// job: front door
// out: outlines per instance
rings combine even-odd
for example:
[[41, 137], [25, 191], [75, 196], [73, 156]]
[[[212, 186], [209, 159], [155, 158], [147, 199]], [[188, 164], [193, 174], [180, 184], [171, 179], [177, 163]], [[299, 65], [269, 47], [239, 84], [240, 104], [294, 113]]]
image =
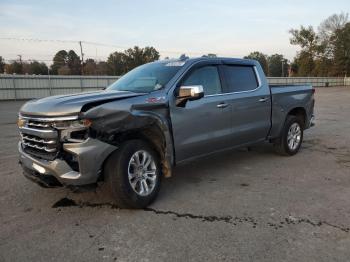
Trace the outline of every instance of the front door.
[[204, 97], [198, 100], [192, 101], [187, 101], [186, 106], [172, 106], [170, 110], [177, 162], [201, 155], [217, 151], [230, 146], [230, 142], [229, 138], [231, 133], [231, 107], [222, 94], [221, 83], [217, 66], [213, 65], [207, 65], [195, 69], [187, 75], [181, 84], [183, 86], [202, 85], [204, 90]]

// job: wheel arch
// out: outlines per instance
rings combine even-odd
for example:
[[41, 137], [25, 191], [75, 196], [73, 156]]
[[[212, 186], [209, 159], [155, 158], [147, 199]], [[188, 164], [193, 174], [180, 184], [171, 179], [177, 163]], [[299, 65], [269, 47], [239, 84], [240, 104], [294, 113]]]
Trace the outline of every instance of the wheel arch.
[[289, 111], [286, 115], [285, 119], [287, 119], [288, 116], [292, 115], [297, 117], [301, 119], [303, 124], [303, 129], [305, 128], [307, 119], [307, 115], [306, 111], [304, 107], [296, 107], [290, 110]]
[[[132, 120], [127, 123], [131, 124], [127, 127], [126, 126], [121, 130], [117, 130], [120, 132], [113, 132], [113, 136], [109, 136], [108, 142], [116, 146], [118, 151], [118, 147], [126, 141], [138, 139], [144, 141], [150, 145], [158, 155], [160, 159], [162, 168], [162, 172], [163, 176], [168, 177], [172, 176], [172, 167], [174, 163], [174, 157], [173, 144], [169, 126], [166, 120], [155, 114], [151, 112], [138, 112], [132, 115]], [[109, 155], [104, 162], [105, 164], [109, 157]], [[137, 123], [133, 125], [132, 122]]]

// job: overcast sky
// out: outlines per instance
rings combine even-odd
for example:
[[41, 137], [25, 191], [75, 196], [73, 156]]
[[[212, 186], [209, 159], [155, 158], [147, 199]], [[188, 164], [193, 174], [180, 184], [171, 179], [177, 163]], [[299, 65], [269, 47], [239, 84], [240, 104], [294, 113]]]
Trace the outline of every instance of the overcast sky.
[[107, 55], [113, 51], [119, 51], [135, 45], [142, 46], [153, 46], [159, 50], [162, 56], [176, 57], [183, 52], [191, 56], [209, 53], [214, 53], [224, 56], [242, 57], [252, 51], [258, 50], [268, 54], [281, 53], [290, 59], [295, 56], [297, 48], [289, 44], [289, 35], [288, 30], [303, 25], [312, 25], [317, 27], [321, 21], [333, 13], [348, 12], [350, 8], [350, 0], [316, 1], [295, 0], [291, 1], [285, 0], [251, 0], [247, 1], [239, 0], [232, 1], [228, 0], [174, 0], [170, 1], [164, 0], [92, 1], [88, 0], [82, 1], [65, 0], [49, 1], [36, 1], [0, 0], [0, 38], [13, 38], [63, 40], [73, 40], [75, 43], [57, 42], [22, 41], [0, 39], [0, 55], [7, 59], [15, 59], [19, 53], [23, 55], [23, 59], [33, 59], [50, 60], [59, 49], [73, 49], [79, 53], [78, 40], [107, 44], [113, 46], [106, 46], [83, 43], [84, 54], [90, 58], [105, 59]]

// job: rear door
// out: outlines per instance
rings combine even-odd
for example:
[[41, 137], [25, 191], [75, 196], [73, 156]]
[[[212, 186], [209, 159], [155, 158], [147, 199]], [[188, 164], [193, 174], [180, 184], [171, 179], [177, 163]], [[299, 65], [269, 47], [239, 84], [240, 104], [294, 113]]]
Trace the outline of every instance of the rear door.
[[176, 160], [180, 161], [201, 155], [207, 154], [224, 148], [229, 146], [228, 139], [231, 134], [231, 107], [222, 94], [222, 87], [217, 65], [204, 65], [194, 69], [185, 76], [180, 82], [178, 86], [202, 85], [204, 90], [204, 97], [198, 100], [192, 101], [187, 101], [186, 106], [181, 106], [171, 105], [170, 110], [176, 156]]
[[222, 65], [220, 68], [224, 77], [224, 90], [227, 94], [226, 99], [232, 107], [232, 141], [235, 146], [257, 141], [264, 140], [268, 134], [270, 127], [270, 121], [271, 103], [269, 87], [260, 81], [257, 69], [254, 65], [241, 65], [229, 64], [227, 65]]

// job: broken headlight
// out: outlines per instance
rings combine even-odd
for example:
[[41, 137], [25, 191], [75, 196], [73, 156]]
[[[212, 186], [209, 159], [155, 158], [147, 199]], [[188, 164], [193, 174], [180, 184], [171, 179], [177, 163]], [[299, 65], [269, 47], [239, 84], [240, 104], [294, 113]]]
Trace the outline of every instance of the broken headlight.
[[92, 124], [91, 120], [87, 119], [80, 119], [78, 120], [54, 122], [53, 127], [54, 127], [60, 131], [60, 140], [63, 142], [81, 142], [85, 141], [88, 137], [88, 129], [91, 125]]
[[53, 123], [53, 127], [57, 128], [58, 129], [79, 129], [86, 128], [90, 127], [92, 123], [91, 120], [87, 119], [78, 119], [80, 120], [62, 121]]

